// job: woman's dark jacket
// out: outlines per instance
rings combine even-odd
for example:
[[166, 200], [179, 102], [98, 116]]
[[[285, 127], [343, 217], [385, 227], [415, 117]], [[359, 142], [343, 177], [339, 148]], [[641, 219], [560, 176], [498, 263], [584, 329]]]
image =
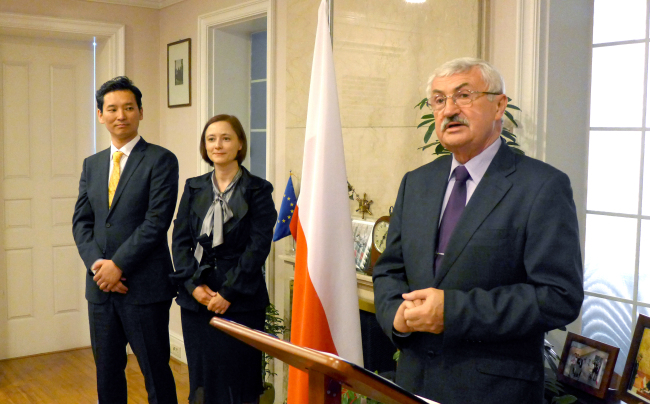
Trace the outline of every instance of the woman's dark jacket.
[[183, 308], [198, 311], [201, 306], [192, 295], [193, 289], [204, 283], [232, 304], [227, 311], [236, 312], [265, 309], [269, 302], [269, 298], [262, 269], [271, 247], [273, 228], [277, 218], [277, 214], [272, 197], [273, 186], [266, 180], [252, 175], [246, 168], [241, 167], [242, 175], [235, 187], [228, 203], [234, 216], [223, 227], [224, 243], [211, 249], [211, 238], [203, 237], [201, 241], [204, 250], [200, 267], [195, 259], [194, 254], [203, 220], [213, 200], [212, 172], [198, 177], [190, 178], [186, 182], [174, 224], [172, 249], [175, 273], [170, 276], [179, 289], [177, 303]]

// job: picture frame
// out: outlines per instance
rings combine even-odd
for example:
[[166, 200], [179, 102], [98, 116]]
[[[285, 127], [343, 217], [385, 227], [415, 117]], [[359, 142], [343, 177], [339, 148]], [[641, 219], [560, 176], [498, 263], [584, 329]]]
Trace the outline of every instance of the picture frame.
[[627, 403], [650, 403], [650, 389], [649, 385], [650, 373], [650, 317], [639, 315], [634, 332], [626, 362], [619, 386], [619, 396], [621, 400]]
[[359, 220], [352, 220], [352, 225], [354, 244], [355, 267], [357, 272], [365, 273], [370, 262], [370, 254], [372, 238], [372, 233], [374, 222]]
[[191, 37], [167, 44], [167, 95], [169, 108], [182, 107], [191, 105]]
[[562, 355], [559, 363], [557, 379], [561, 382], [599, 398], [604, 398], [610, 384], [619, 352], [619, 348], [569, 332], [567, 336]]

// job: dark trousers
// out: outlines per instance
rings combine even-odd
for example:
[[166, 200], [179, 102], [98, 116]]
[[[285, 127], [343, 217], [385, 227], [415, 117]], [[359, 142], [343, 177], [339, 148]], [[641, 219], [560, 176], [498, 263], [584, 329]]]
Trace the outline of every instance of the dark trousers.
[[169, 364], [170, 356], [169, 328], [169, 311], [172, 300], [143, 305], [124, 304], [120, 296], [113, 295], [103, 304], [88, 303], [91, 341], [97, 372], [97, 390], [100, 404], [127, 404], [127, 390], [125, 368], [127, 363], [126, 346], [128, 342], [135, 354], [144, 377], [149, 404], [177, 404], [176, 387]]

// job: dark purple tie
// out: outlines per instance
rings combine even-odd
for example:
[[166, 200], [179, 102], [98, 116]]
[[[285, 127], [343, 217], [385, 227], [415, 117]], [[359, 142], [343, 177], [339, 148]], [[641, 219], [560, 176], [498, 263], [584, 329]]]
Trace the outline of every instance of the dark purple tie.
[[470, 176], [466, 168], [461, 165], [454, 170], [455, 179], [455, 183], [441, 220], [438, 236], [438, 243], [436, 251], [435, 268], [439, 267], [442, 261], [448, 243], [454, 229], [465, 207], [467, 198], [467, 191], [466, 182]]

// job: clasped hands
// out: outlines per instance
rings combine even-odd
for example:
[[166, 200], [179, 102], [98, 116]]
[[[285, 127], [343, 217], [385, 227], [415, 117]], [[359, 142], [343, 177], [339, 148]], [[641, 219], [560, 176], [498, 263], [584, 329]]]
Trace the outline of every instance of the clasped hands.
[[115, 292], [123, 294], [127, 294], [128, 288], [121, 282], [127, 280], [122, 277], [122, 270], [111, 260], [98, 260], [91, 269], [95, 272], [93, 279], [101, 290], [105, 292]]
[[444, 332], [444, 293], [441, 289], [428, 288], [413, 291], [402, 295], [404, 300], [398, 309], [394, 319], [393, 326], [395, 330], [401, 333], [420, 332], [428, 332], [438, 334]]
[[229, 307], [231, 303], [224, 298], [217, 292], [212, 291], [207, 285], [201, 285], [196, 287], [192, 293], [193, 297], [200, 303], [207, 306], [208, 310], [216, 313], [217, 314], [224, 314]]

